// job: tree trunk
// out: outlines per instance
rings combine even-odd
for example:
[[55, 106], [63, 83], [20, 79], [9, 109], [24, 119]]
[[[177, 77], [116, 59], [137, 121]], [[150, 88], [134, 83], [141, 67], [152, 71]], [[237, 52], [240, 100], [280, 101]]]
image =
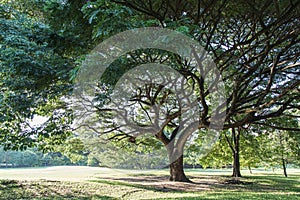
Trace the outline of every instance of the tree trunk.
[[252, 170], [250, 165], [248, 165], [248, 167], [250, 174], [252, 174]]
[[241, 176], [240, 167], [239, 150], [240, 136], [240, 130], [238, 129], [237, 133], [233, 127], [232, 132], [234, 144], [233, 159], [233, 172], [232, 176], [235, 177], [243, 177]]
[[279, 133], [280, 144], [282, 148], [281, 149], [281, 154], [282, 164], [285, 178], [286, 177], [287, 177], [286, 162], [285, 158], [284, 157], [285, 150], [284, 146], [285, 147], [284, 143], [284, 139], [282, 135], [280, 134]]
[[233, 168], [233, 172], [232, 176], [235, 177], [242, 177], [241, 175], [240, 168], [239, 153], [240, 152], [234, 152], [234, 157]]
[[285, 178], [286, 176], [287, 178], [287, 172], [285, 159], [283, 157], [282, 159], [282, 164]]
[[169, 180], [171, 181], [186, 182], [191, 182], [186, 176], [184, 172], [183, 161], [183, 154], [184, 146], [186, 142], [186, 137], [183, 136], [189, 136], [185, 134], [184, 134], [180, 136], [178, 140], [174, 140], [178, 132], [179, 128], [179, 125], [172, 133], [170, 137], [171, 138], [167, 138], [165, 134], [162, 131], [155, 135], [164, 145], [168, 153], [169, 160], [170, 166], [169, 164], [170, 172], [170, 176]]
[[170, 165], [170, 181], [187, 182], [191, 182], [186, 176], [184, 172], [183, 165], [183, 156], [182, 154], [179, 158], [172, 163]]

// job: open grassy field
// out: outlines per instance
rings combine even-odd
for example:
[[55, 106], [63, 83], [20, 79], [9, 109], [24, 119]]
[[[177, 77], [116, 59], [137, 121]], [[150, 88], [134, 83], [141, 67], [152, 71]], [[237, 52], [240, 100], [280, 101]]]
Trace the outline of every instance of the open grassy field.
[[76, 167], [64, 166], [62, 167], [36, 168], [24, 169], [0, 169], [0, 199], [223, 199], [262, 199], [277, 200], [275, 199], [289, 200], [300, 199], [300, 169], [289, 169], [289, 176], [287, 179], [281, 175], [281, 171], [277, 171], [253, 170], [253, 175], [246, 171], [242, 171], [244, 177], [239, 180], [243, 182], [239, 184], [234, 184], [230, 176], [231, 169], [210, 170], [196, 169], [187, 170], [187, 174], [194, 183], [175, 183], [167, 181], [168, 177], [168, 170], [149, 170], [145, 171], [121, 170], [116, 170], [104, 168], [82, 167]]

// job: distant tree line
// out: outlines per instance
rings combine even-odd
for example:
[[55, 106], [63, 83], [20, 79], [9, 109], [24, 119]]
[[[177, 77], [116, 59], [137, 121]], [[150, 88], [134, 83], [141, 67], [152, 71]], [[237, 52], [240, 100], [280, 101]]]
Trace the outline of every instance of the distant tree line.
[[31, 148], [25, 151], [4, 151], [2, 147], [0, 150], [0, 166], [1, 168], [22, 167], [35, 167], [50, 166], [69, 165], [80, 164], [84, 164], [84, 162], [82, 162], [72, 163], [69, 158], [62, 154], [58, 152], [53, 152], [45, 153], [45, 154], [37, 150], [38, 149]]

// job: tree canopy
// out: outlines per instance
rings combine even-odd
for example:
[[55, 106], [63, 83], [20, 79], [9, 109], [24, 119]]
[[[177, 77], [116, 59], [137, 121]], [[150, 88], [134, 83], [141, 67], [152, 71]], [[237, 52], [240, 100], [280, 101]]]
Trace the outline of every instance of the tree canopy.
[[[218, 110], [225, 110], [226, 117], [223, 129], [232, 131], [235, 145], [234, 154], [238, 159], [240, 131], [256, 124], [263, 126], [272, 126], [272, 119], [284, 116], [286, 120], [298, 117], [292, 113], [299, 109], [299, 39], [299, 1], [278, 1], [274, 2], [264, 1], [255, 4], [245, 1], [158, 1], [154, 0], [146, 2], [127, 0], [129, 1], [111, 1], [120, 6], [117, 15], [125, 8], [133, 10], [123, 17], [130, 18], [133, 25], [139, 15], [139, 19], [146, 20], [158, 26], [183, 32], [197, 41], [211, 54], [225, 84], [227, 97], [226, 103], [219, 105]], [[196, 70], [188, 60], [166, 53], [164, 58], [161, 51], [153, 51], [143, 50], [129, 53], [114, 63], [108, 68], [113, 72], [104, 74], [109, 81], [117, 79], [130, 69], [147, 62], [157, 63], [170, 62], [172, 67], [184, 76], [187, 80], [191, 81], [194, 89], [197, 93], [201, 112], [199, 119], [201, 124], [198, 128], [207, 128], [212, 122], [212, 117], [210, 111], [210, 96], [208, 79]], [[146, 111], [148, 106], [154, 105], [155, 101], [160, 102], [165, 93], [157, 84], [140, 88], [132, 97], [131, 101], [141, 102], [141, 108], [149, 115], [150, 110]], [[174, 112], [170, 112], [166, 119], [170, 119], [156, 136], [164, 145], [169, 145], [177, 133], [179, 115], [174, 116]], [[88, 2], [88, 8], [93, 11], [88, 12], [90, 18], [105, 35], [105, 21], [98, 12], [105, 1]], [[130, 131], [126, 133], [111, 120], [106, 127], [117, 135], [110, 138], [131, 138]], [[299, 130], [298, 124], [277, 124], [275, 128], [285, 130]], [[109, 113], [103, 118], [108, 119], [112, 109], [100, 109], [100, 119], [104, 112]], [[141, 113], [134, 114], [137, 120]], [[106, 82], [104, 77], [104, 83], [113, 84], [110, 82]], [[105, 96], [110, 100], [110, 94]], [[110, 132], [106, 129], [103, 133]], [[112, 108], [118, 108], [114, 104]], [[140, 122], [145, 119], [141, 117]]]

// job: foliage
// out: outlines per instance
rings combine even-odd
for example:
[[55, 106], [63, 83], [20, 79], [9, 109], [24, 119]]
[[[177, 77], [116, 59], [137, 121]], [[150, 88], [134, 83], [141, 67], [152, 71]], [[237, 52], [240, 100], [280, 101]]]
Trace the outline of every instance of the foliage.
[[70, 137], [61, 145], [56, 145], [58, 146], [54, 147], [55, 151], [62, 153], [64, 155], [70, 159], [72, 163], [77, 163], [86, 164], [88, 158], [86, 156], [88, 153], [85, 152], [87, 151], [82, 141], [78, 138], [73, 136], [74, 137]]
[[138, 23], [142, 22], [135, 19], [137, 17], [130, 8], [116, 4], [112, 2], [104, 0], [98, 0], [96, 1], [88, 1], [82, 8], [82, 10], [88, 20], [90, 24], [92, 24], [94, 29], [93, 38], [99, 38], [104, 39], [110, 36], [123, 31], [136, 27]]
[[49, 166], [68, 165], [75, 164], [70, 161], [67, 157], [58, 152], [53, 152], [43, 153], [34, 148], [30, 148], [24, 151], [4, 151], [2, 147], [0, 150], [0, 160], [1, 166], [2, 168], [21, 167], [36, 167]]
[[[62, 97], [70, 93], [71, 89], [69, 72], [76, 66], [75, 59], [90, 47], [87, 44], [91, 41], [87, 29], [81, 29], [79, 21], [83, 21], [83, 17], [78, 16], [74, 11], [78, 11], [78, 5], [72, 0], [72, 6], [63, 6], [63, 2], [55, 1], [26, 1], [20, 0], [1, 4], [0, 9], [1, 20], [0, 47], [1, 54], [0, 59], [1, 70], [0, 75], [1, 79], [0, 83], [1, 87], [0, 104], [0, 140], [5, 149], [23, 150], [27, 148], [35, 145], [42, 149], [47, 150], [51, 149], [51, 146], [59, 144], [71, 134], [69, 126], [72, 120], [72, 113], [62, 99]], [[47, 121], [33, 127], [31, 121], [37, 116], [44, 116]], [[57, 23], [58, 18], [61, 21], [62, 14], [65, 23]], [[70, 15], [75, 14], [75, 18]], [[86, 34], [81, 34], [84, 30]], [[69, 8], [67, 12], [65, 8]]]

